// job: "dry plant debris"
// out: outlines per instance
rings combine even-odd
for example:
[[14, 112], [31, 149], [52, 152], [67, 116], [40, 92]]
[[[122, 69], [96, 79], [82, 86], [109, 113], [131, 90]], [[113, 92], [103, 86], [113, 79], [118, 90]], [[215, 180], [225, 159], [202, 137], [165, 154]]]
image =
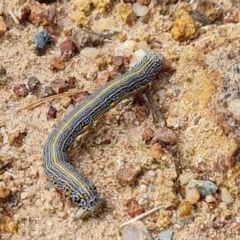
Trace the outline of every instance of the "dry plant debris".
[[[0, 5], [0, 201], [0, 239], [16, 240], [21, 239], [100, 239], [125, 239], [129, 233], [139, 234], [146, 239], [193, 239], [238, 239], [240, 231], [240, 202], [239, 198], [240, 176], [239, 155], [240, 132], [239, 89], [240, 55], [240, 27], [239, 2], [226, 0], [214, 1], [192, 1], [188, 3], [181, 1], [116, 1], [103, 0], [37, 1], [1, 0]], [[97, 185], [98, 190], [106, 200], [106, 207], [99, 216], [83, 221], [75, 218], [76, 206], [67, 199], [58, 195], [45, 176], [42, 167], [42, 147], [51, 131], [72, 108], [103, 84], [132, 67], [150, 49], [165, 55], [167, 59], [163, 72], [159, 74], [148, 89], [165, 124], [161, 129], [153, 124], [149, 103], [139, 98], [125, 100], [97, 121], [88, 133], [76, 139], [75, 146], [71, 153], [71, 160], [75, 168], [83, 173]], [[41, 31], [52, 38], [50, 43], [39, 55], [35, 54], [35, 36]], [[207, 189], [202, 190], [203, 184], [208, 185]]]

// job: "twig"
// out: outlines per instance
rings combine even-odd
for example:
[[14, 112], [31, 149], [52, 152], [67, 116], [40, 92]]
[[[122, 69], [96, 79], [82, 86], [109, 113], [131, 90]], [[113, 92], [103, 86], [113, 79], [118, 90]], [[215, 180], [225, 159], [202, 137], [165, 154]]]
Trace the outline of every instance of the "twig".
[[17, 110], [17, 111], [28, 110], [36, 107], [42, 104], [51, 100], [52, 100], [64, 97], [69, 96], [83, 92], [81, 91], [83, 90], [79, 90], [75, 91], [67, 92], [61, 94], [55, 95], [41, 99], [26, 106]]
[[147, 212], [137, 216], [134, 218], [126, 222], [125, 222], [118, 226], [121, 227], [122, 227], [132, 223], [142, 218], [143, 218], [148, 215], [160, 209], [161, 207], [162, 209], [162, 206], [158, 206], [158, 207], [152, 209]]
[[12, 18], [13, 20], [16, 24], [20, 24], [18, 20], [14, 14], [11, 9], [7, 8], [7, 10], [9, 14]]

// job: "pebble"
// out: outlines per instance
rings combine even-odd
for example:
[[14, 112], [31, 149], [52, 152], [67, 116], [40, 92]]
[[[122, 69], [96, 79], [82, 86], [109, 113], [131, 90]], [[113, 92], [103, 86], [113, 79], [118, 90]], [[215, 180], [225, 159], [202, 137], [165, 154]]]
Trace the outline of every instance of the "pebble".
[[133, 13], [138, 17], [142, 17], [148, 14], [149, 10], [149, 8], [147, 6], [139, 4], [138, 2], [137, 2], [133, 4], [132, 7]]
[[54, 91], [51, 86], [45, 86], [43, 89], [42, 96], [43, 98], [51, 96], [56, 94]]
[[191, 179], [195, 176], [194, 175], [192, 172], [185, 172], [181, 174], [180, 173], [179, 180], [181, 184], [182, 185], [183, 185], [187, 184], [190, 180]]
[[54, 119], [56, 118], [57, 111], [56, 108], [51, 105], [48, 110], [47, 113], [47, 117]]
[[57, 8], [55, 4], [45, 5], [47, 4], [40, 4], [39, 2], [31, 1], [27, 1], [26, 3], [22, 5], [21, 9], [19, 10], [20, 14], [18, 18], [19, 22], [22, 23], [26, 21], [28, 21], [35, 25], [37, 27], [41, 25], [44, 26], [51, 26], [56, 22], [56, 18]]
[[22, 192], [21, 195], [21, 199], [23, 200], [27, 198], [28, 197], [28, 193], [26, 192]]
[[118, 18], [120, 18], [123, 23], [126, 23], [131, 24], [133, 21], [132, 16], [134, 16], [133, 14], [133, 10], [131, 5], [122, 3], [120, 3], [116, 5], [117, 14]]
[[64, 41], [60, 43], [59, 48], [60, 48], [61, 56], [62, 61], [68, 61], [73, 57], [75, 50], [76, 52], [77, 47], [75, 43], [74, 43], [72, 39], [69, 38]]
[[30, 76], [28, 79], [28, 83], [27, 84], [30, 91], [34, 93], [35, 91], [36, 93], [36, 91], [41, 84], [39, 80], [35, 77], [34, 76]]
[[85, 47], [94, 47], [102, 45], [104, 41], [103, 42], [104, 38], [101, 34], [100, 36], [94, 33], [95, 32], [88, 31], [84, 29], [77, 27], [75, 27], [72, 31], [72, 36], [74, 41], [79, 49], [81, 49]]
[[186, 193], [186, 199], [190, 204], [194, 204], [197, 203], [198, 199], [199, 201], [200, 195], [200, 194], [198, 190], [196, 189], [188, 189]]
[[18, 227], [13, 218], [8, 216], [5, 216], [1, 218], [0, 223], [0, 230], [2, 230], [9, 233], [13, 234], [17, 233], [18, 229]]
[[64, 69], [64, 64], [63, 64], [61, 59], [57, 56], [53, 56], [49, 61], [50, 67], [52, 70], [60, 70]]
[[9, 144], [10, 146], [14, 146], [18, 147], [22, 145], [23, 138], [23, 134], [19, 131], [14, 131], [14, 132], [9, 134]]
[[97, 31], [101, 32], [105, 30], [109, 30], [115, 32], [120, 32], [123, 30], [120, 28], [115, 26], [115, 23], [113, 18], [111, 17], [107, 18], [102, 18], [94, 22], [93, 26], [93, 30], [94, 29]]
[[221, 192], [221, 200], [226, 203], [230, 203], [233, 202], [233, 198], [231, 194], [230, 193], [227, 188], [220, 188]]
[[2, 34], [6, 32], [7, 30], [6, 25], [4, 21], [2, 16], [0, 16], [0, 34]]
[[216, 200], [213, 195], [208, 195], [205, 197], [205, 201], [208, 203], [216, 202], [214, 201]]
[[11, 196], [12, 192], [12, 190], [8, 188], [0, 188], [0, 202], [4, 202], [5, 201]]
[[41, 56], [42, 55], [43, 55], [45, 51], [45, 47], [50, 38], [50, 36], [48, 32], [44, 31], [40, 31], [36, 33], [35, 38], [35, 47], [37, 55]]
[[140, 192], [145, 193], [147, 192], [147, 186], [143, 184], [141, 184], [139, 188]]
[[171, 31], [171, 36], [172, 34], [173, 39], [180, 42], [195, 38], [196, 37], [199, 35], [199, 26], [195, 24], [195, 23], [191, 16], [186, 12], [180, 15], [179, 18], [177, 18], [173, 24]]
[[136, 164], [131, 164], [124, 166], [125, 167], [119, 169], [116, 175], [116, 177], [118, 181], [122, 186], [129, 185], [133, 184], [135, 181], [137, 177], [141, 172], [141, 166]]
[[64, 93], [64, 92], [68, 91], [68, 86], [69, 86], [67, 82], [63, 79], [61, 78], [57, 78], [59, 79], [56, 79], [50, 82], [50, 85], [54, 92], [56, 92], [58, 94]]
[[15, 84], [13, 88], [14, 93], [19, 97], [26, 97], [28, 94], [28, 90], [25, 84]]
[[192, 189], [193, 188], [197, 188], [200, 193], [200, 194], [204, 196], [208, 195], [212, 195], [213, 194], [217, 191], [218, 187], [216, 184], [211, 181], [206, 180], [206, 181], [201, 180], [191, 179], [188, 184], [187, 187]]
[[154, 135], [154, 130], [148, 127], [146, 128], [145, 128], [143, 133], [142, 136], [142, 140], [146, 141], [150, 141]]
[[159, 128], [155, 133], [155, 135], [152, 141], [153, 142], [158, 142], [167, 144], [171, 145], [175, 145], [178, 141], [178, 137], [176, 133], [170, 129], [168, 128]]
[[159, 233], [157, 237], [157, 240], [171, 240], [173, 236], [173, 232], [172, 228], [169, 228]]
[[234, 116], [235, 117], [240, 120], [240, 99], [235, 99], [231, 101], [230, 101], [227, 108], [229, 112], [231, 112]]
[[128, 199], [124, 204], [125, 207], [127, 207], [127, 213], [130, 215], [128, 216], [134, 217], [139, 215], [143, 213], [144, 211], [143, 207], [141, 206], [140, 205], [136, 199], [132, 198], [133, 199]]
[[153, 240], [153, 239], [148, 231], [146, 227], [142, 222], [138, 221], [130, 225], [124, 227], [121, 233], [121, 240]]
[[86, 57], [87, 58], [92, 59], [96, 59], [98, 57], [99, 53], [100, 53], [98, 49], [89, 47], [85, 47], [87, 48], [83, 48], [80, 53], [82, 55]]
[[160, 160], [163, 154], [162, 146], [158, 143], [154, 143], [150, 148], [150, 155], [153, 159], [157, 160]]
[[179, 204], [178, 211], [179, 216], [186, 216], [191, 214], [191, 206], [189, 202], [187, 201], [183, 201]]

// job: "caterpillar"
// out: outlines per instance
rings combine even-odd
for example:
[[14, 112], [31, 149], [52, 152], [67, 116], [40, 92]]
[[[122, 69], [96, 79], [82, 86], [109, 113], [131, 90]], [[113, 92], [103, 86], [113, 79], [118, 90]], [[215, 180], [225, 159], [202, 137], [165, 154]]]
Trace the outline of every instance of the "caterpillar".
[[62, 192], [80, 207], [80, 208], [76, 216], [84, 218], [90, 215], [94, 215], [101, 210], [103, 199], [98, 193], [94, 184], [89, 181], [86, 177], [78, 172], [69, 162], [68, 157], [68, 153], [72, 146], [76, 136], [87, 130], [97, 118], [128, 96], [137, 92], [146, 87], [153, 77], [155, 75], [160, 71], [165, 60], [164, 56], [155, 52], [150, 52], [144, 56], [142, 60], [133, 67], [132, 70], [125, 73], [119, 76], [102, 86], [86, 99], [74, 108], [51, 133], [44, 146], [43, 155], [43, 166], [46, 176], [53, 182], [54, 186]]

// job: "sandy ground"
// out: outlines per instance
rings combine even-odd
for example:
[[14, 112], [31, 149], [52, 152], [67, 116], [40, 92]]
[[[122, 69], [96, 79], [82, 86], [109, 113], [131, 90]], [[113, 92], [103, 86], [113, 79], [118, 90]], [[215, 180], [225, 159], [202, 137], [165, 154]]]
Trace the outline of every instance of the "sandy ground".
[[[173, 232], [173, 239], [238, 239], [240, 224], [239, 178], [240, 178], [238, 149], [240, 137], [239, 130], [239, 111], [231, 112], [228, 107], [232, 101], [239, 99], [240, 35], [239, 17], [235, 23], [220, 20], [200, 28], [199, 37], [182, 42], [174, 41], [169, 28], [175, 20], [170, 16], [175, 5], [165, 4], [150, 9], [149, 18], [145, 19], [141, 18], [135, 19], [131, 25], [124, 24], [119, 18], [114, 5], [105, 16], [113, 16], [115, 23], [126, 37], [125, 42], [120, 41], [120, 33], [107, 32], [113, 40], [107, 40], [99, 47], [100, 53], [98, 59], [88, 59], [78, 53], [64, 64], [65, 69], [57, 71], [50, 70], [49, 59], [53, 56], [60, 56], [59, 44], [63, 39], [63, 31], [75, 28], [76, 24], [71, 19], [73, 8], [73, 1], [61, 1], [57, 3], [57, 22], [52, 28], [55, 44], [49, 46], [45, 54], [40, 57], [35, 54], [34, 36], [42, 27], [36, 27], [30, 23], [19, 25], [14, 22], [7, 12], [8, 7], [16, 14], [23, 2], [16, 0], [10, 2], [3, 0], [3, 16], [8, 28], [5, 34], [0, 35], [0, 68], [6, 69], [6, 74], [1, 78], [0, 95], [0, 118], [1, 148], [0, 188], [13, 191], [8, 199], [0, 202], [0, 219], [9, 216], [17, 226], [17, 231], [13, 234], [1, 229], [0, 239], [84, 239], [121, 239], [122, 228], [118, 226], [131, 218], [127, 212], [124, 202], [129, 199], [135, 198], [145, 211], [161, 205], [162, 209], [141, 220], [155, 240], [162, 230], [170, 228]], [[149, 32], [154, 39], [148, 47], [165, 55], [171, 67], [159, 75], [159, 79], [152, 86], [151, 93], [166, 123], [166, 127], [171, 129], [179, 136], [176, 146], [163, 146], [163, 157], [159, 160], [153, 160], [149, 152], [150, 145], [143, 141], [142, 134], [147, 127], [157, 130], [153, 123], [147, 102], [141, 106], [131, 101], [125, 101], [104, 115], [92, 128], [83, 139], [90, 139], [82, 150], [78, 140], [71, 154], [72, 164], [92, 181], [107, 201], [107, 207], [98, 217], [85, 220], [75, 218], [76, 206], [69, 200], [59, 195], [45, 177], [41, 163], [43, 146], [51, 131], [72, 108], [71, 96], [48, 101], [29, 110], [17, 111], [21, 108], [42, 98], [37, 94], [30, 94], [25, 97], [19, 97], [13, 92], [14, 84], [27, 83], [28, 77], [35, 76], [41, 83], [41, 88], [50, 84], [53, 80], [59, 79], [68, 80], [70, 76], [76, 78], [76, 89], [83, 91], [93, 92], [99, 84], [93, 76], [100, 76], [104, 72], [113, 70], [112, 63], [99, 70], [99, 61], [106, 56], [114, 56], [121, 53], [131, 59], [133, 53], [132, 42], [126, 40], [137, 41], [134, 36]], [[179, 204], [184, 201], [187, 190], [186, 185], [191, 178], [204, 180], [208, 179], [216, 183], [219, 189], [209, 202], [204, 195], [194, 204], [190, 206], [190, 213], [186, 216], [180, 216]], [[137, 177], [134, 185], [121, 186], [116, 177], [118, 170], [131, 163], [142, 168], [142, 174]], [[219, 5], [224, 17], [233, 14], [239, 2], [221, 1]], [[51, 104], [57, 109], [57, 119], [47, 119], [46, 112]], [[11, 142], [11, 134], [20, 132], [21, 140], [17, 146]], [[233, 200], [225, 201], [220, 188], [226, 188]], [[95, 10], [90, 16], [93, 24], [99, 17]], [[181, 167], [180, 173], [176, 168], [176, 161]], [[139, 117], [138, 112], [143, 112], [143, 117]]]

